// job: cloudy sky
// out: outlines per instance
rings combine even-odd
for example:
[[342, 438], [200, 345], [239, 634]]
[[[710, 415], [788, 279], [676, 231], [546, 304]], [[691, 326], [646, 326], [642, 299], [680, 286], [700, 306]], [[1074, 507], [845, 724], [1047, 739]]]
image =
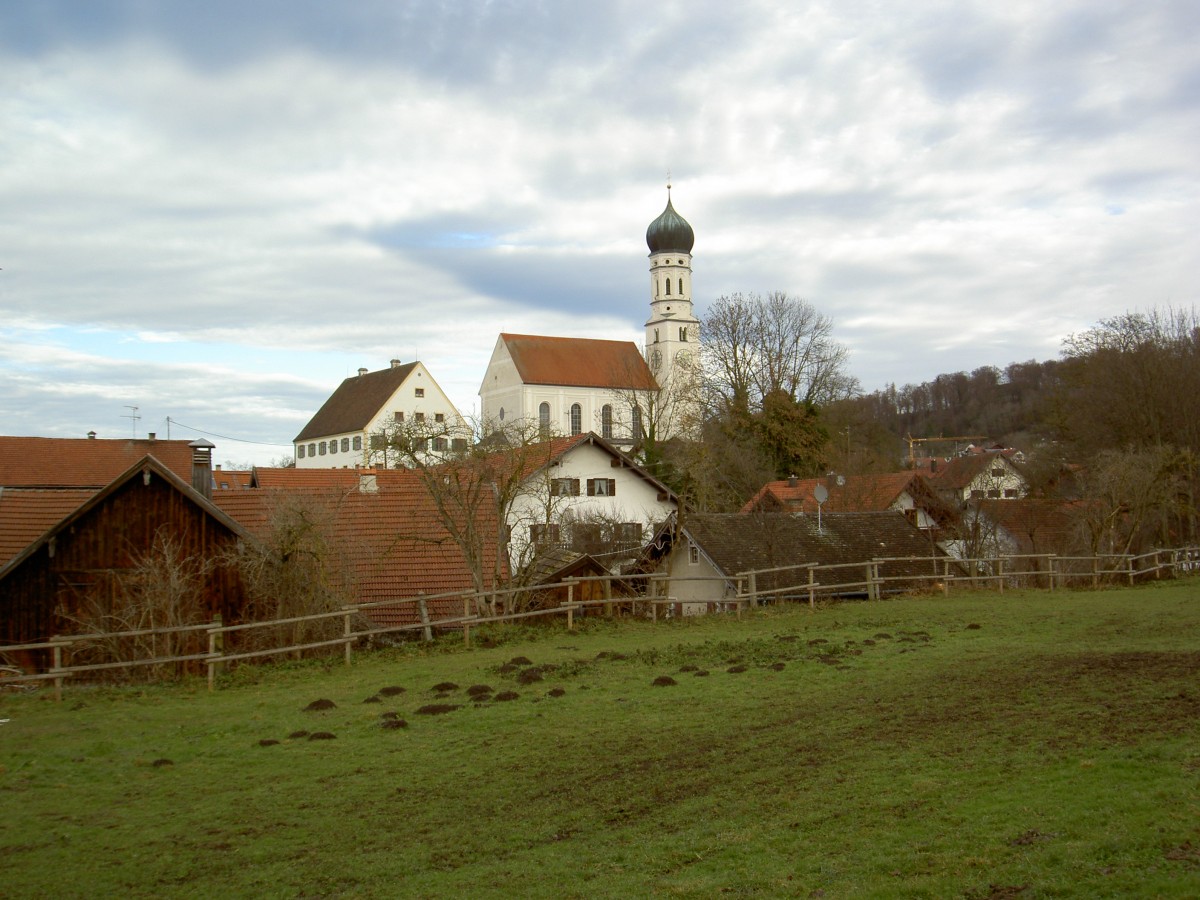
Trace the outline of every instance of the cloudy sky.
[[1196, 305], [1200, 257], [1200, 5], [1193, 0], [948, 2], [503, 2], [162, 0], [0, 0], [0, 433], [116, 437], [152, 431], [173, 437], [213, 436], [218, 460], [261, 463], [290, 453], [290, 441], [339, 382], [357, 369], [420, 358], [465, 413], [474, 411], [485, 364], [500, 331], [640, 340], [650, 298], [644, 229], [663, 208], [668, 169], [676, 208], [695, 227], [694, 288], [701, 317], [709, 300], [734, 291], [786, 290], [829, 314], [864, 390], [926, 380], [940, 373], [1058, 356], [1062, 337], [1124, 310]]

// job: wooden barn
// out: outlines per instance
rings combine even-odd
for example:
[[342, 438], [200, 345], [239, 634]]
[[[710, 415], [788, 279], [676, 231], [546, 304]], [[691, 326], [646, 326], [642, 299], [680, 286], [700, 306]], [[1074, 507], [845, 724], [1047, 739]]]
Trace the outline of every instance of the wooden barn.
[[153, 455], [145, 455], [98, 491], [30, 486], [0, 487], [0, 549], [8, 548], [0, 562], [0, 645], [36, 642], [77, 627], [72, 621], [84, 610], [111, 610], [145, 575], [147, 563], [153, 556], [173, 555], [193, 580], [192, 608], [184, 611], [191, 621], [208, 621], [219, 614], [226, 623], [237, 619], [243, 593], [236, 573], [223, 562], [223, 553], [244, 536], [240, 526]]

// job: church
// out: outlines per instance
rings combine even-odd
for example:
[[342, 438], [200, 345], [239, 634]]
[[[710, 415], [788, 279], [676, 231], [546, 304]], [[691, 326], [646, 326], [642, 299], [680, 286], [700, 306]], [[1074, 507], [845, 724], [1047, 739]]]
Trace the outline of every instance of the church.
[[695, 424], [695, 382], [699, 360], [700, 324], [693, 311], [691, 261], [695, 235], [691, 226], [673, 207], [669, 184], [666, 209], [647, 227], [646, 240], [649, 251], [650, 315], [646, 322], [643, 352], [633, 342], [500, 333], [479, 391], [485, 432], [518, 423], [536, 423], [544, 433], [573, 435], [591, 431], [619, 445], [634, 446], [649, 437], [659, 441], [687, 431]]

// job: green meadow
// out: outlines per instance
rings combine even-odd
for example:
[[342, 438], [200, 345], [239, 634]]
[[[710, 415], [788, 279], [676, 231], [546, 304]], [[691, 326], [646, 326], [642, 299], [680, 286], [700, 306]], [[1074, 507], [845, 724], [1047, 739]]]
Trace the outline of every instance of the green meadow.
[[355, 655], [354, 663], [304, 662], [226, 672], [212, 694], [202, 681], [147, 687], [68, 687], [60, 704], [49, 690], [0, 698], [0, 895], [10, 897], [710, 897], [725, 894], [773, 897], [1200, 897], [1200, 582], [1192, 580], [1125, 590], [983, 593], [853, 603], [666, 622], [588, 620], [572, 633], [559, 624], [486, 631], [474, 650], [455, 639]]

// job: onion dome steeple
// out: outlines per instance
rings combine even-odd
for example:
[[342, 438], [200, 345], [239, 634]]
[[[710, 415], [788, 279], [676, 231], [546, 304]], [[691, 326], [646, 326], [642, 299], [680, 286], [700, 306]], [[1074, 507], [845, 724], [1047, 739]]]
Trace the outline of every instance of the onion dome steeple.
[[668, 185], [668, 202], [665, 209], [648, 227], [646, 234], [646, 241], [651, 254], [663, 252], [680, 252], [690, 254], [694, 244], [694, 232], [689, 223], [674, 210], [670, 197], [670, 189]]

